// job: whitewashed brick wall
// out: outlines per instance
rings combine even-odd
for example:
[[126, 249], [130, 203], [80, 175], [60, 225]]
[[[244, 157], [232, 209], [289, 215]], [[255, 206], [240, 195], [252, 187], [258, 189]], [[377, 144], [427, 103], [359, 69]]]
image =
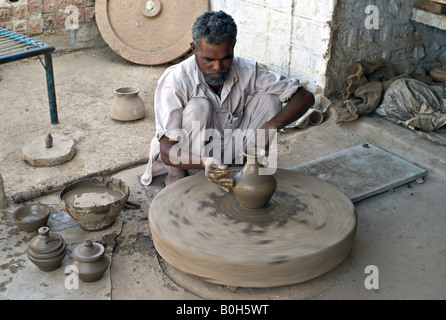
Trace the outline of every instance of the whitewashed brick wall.
[[331, 23], [336, 0], [276, 0], [272, 1], [262, 0], [210, 0], [211, 10], [222, 10], [232, 15], [238, 26], [238, 41], [236, 47], [236, 54], [248, 58], [256, 60], [273, 70], [287, 76], [295, 77], [309, 83], [309, 87], [320, 86], [322, 89], [325, 85], [326, 70], [330, 56]]
[[[307, 82], [310, 88], [320, 86], [328, 96], [338, 93], [346, 81], [348, 68], [352, 63], [360, 60], [375, 61], [380, 58], [395, 65], [401, 73], [406, 70], [412, 71], [418, 66], [425, 67], [427, 71], [434, 66], [444, 65], [446, 61], [446, 31], [410, 21], [411, 13], [415, 0], [375, 0], [371, 1], [355, 0], [210, 0], [211, 10], [223, 10], [232, 15], [239, 27], [239, 34], [235, 54], [253, 59], [284, 75], [294, 77]], [[374, 5], [379, 11], [378, 29], [366, 28], [364, 23], [367, 16], [364, 9], [370, 4]]]

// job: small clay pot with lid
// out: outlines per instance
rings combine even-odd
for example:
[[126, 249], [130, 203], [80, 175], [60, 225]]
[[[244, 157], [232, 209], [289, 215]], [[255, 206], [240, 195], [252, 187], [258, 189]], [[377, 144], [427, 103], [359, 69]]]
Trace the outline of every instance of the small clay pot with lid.
[[102, 244], [88, 240], [87, 240], [82, 244], [78, 245], [73, 251], [72, 256], [74, 260], [72, 263], [74, 265], [78, 268], [78, 275], [81, 280], [85, 282], [93, 282], [98, 280], [102, 277], [106, 270], [109, 264], [109, 260], [107, 256], [104, 255], [105, 251], [104, 247]]
[[57, 269], [61, 264], [65, 256], [67, 249], [66, 243], [60, 235], [55, 233], [50, 233], [49, 227], [45, 226], [38, 229], [38, 235], [36, 236], [29, 242], [27, 251], [28, 257], [32, 263], [33, 263], [41, 270], [47, 272]]

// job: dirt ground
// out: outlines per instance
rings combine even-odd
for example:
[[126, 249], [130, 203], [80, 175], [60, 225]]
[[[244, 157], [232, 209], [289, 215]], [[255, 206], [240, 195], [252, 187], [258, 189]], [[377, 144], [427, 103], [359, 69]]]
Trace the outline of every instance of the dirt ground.
[[[68, 54], [54, 54], [53, 61], [59, 124], [53, 126], [50, 122], [49, 105], [47, 95], [45, 71], [38, 58], [32, 58], [0, 66], [0, 98], [1, 104], [0, 115], [2, 122], [0, 133], [2, 137], [0, 167], [6, 193], [10, 195], [33, 187], [53, 185], [90, 173], [106, 169], [127, 161], [148, 157], [149, 144], [154, 132], [153, 95], [157, 80], [166, 67], [149, 67], [134, 65], [119, 57], [107, 47], [97, 49], [89, 49]], [[48, 133], [55, 133], [64, 135], [74, 140], [76, 147], [76, 154], [73, 160], [59, 166], [35, 169], [22, 159], [21, 149], [38, 137]], [[114, 97], [114, 88], [133, 86], [140, 88], [140, 96], [146, 105], [147, 115], [143, 120], [128, 122], [119, 122], [110, 118], [109, 109]]]
[[[143, 204], [142, 208], [125, 220], [124, 224], [129, 233], [123, 232], [115, 247], [115, 263], [111, 273], [117, 275], [114, 281], [115, 287], [126, 286], [129, 278], [135, 277], [134, 267], [127, 269], [116, 262], [122, 257], [125, 266], [130, 254], [136, 252], [145, 256], [147, 247], [151, 247], [149, 256], [153, 259], [157, 257], [148, 234], [147, 214], [149, 203], [137, 179], [145, 169], [144, 161], [148, 156], [150, 141], [154, 133], [153, 95], [158, 79], [168, 65], [154, 67], [137, 65], [123, 59], [106, 46], [78, 50], [62, 50], [53, 54], [53, 61], [59, 124], [51, 124], [47, 94], [45, 71], [38, 58], [30, 58], [0, 66], [0, 114], [2, 142], [0, 146], [0, 173], [3, 179], [5, 192], [11, 205], [3, 214], [4, 219], [11, 219], [11, 212], [23, 204], [11, 202], [12, 197], [21, 192], [58, 185], [83, 176], [118, 166], [129, 162], [140, 161], [140, 165], [121, 174], [131, 186], [131, 201]], [[47, 133], [64, 135], [74, 140], [76, 152], [74, 158], [60, 165], [48, 167], [34, 167], [23, 159], [22, 148]], [[109, 109], [114, 97], [114, 89], [128, 86], [140, 88], [139, 95], [146, 106], [147, 114], [144, 119], [127, 122], [122, 122], [111, 119]], [[42, 202], [51, 205], [57, 214], [64, 214], [57, 202], [58, 191], [47, 197], [30, 199], [27, 203], [34, 202]], [[115, 291], [115, 296], [119, 299], [126, 298], [127, 290], [123, 289]], [[292, 157], [283, 157], [280, 166], [290, 166], [293, 162]], [[279, 144], [279, 150], [288, 149], [286, 134]], [[165, 297], [166, 293], [161, 290], [155, 293], [151, 291], [150, 297], [155, 298]], [[136, 293], [136, 297], [146, 296], [142, 293]], [[189, 294], [179, 296], [189, 299]], [[15, 235], [21, 235], [16, 229]], [[152, 262], [159, 264], [158, 260]]]
[[[11, 63], [0, 66], [0, 95], [1, 107], [0, 111], [2, 143], [0, 147], [0, 172], [3, 178], [5, 191], [8, 195], [38, 187], [50, 186], [125, 163], [148, 157], [150, 141], [154, 134], [155, 129], [153, 107], [153, 97], [158, 78], [168, 66], [146, 66], [136, 65], [123, 59], [107, 47], [102, 47], [67, 53], [55, 53], [53, 59], [59, 124], [55, 125], [50, 123], [49, 105], [47, 95], [45, 71], [38, 58], [32, 58]], [[74, 140], [76, 147], [76, 154], [73, 160], [57, 166], [36, 168], [23, 161], [21, 149], [36, 139], [49, 133], [64, 135]], [[116, 121], [111, 118], [109, 108], [113, 101], [115, 88], [131, 86], [141, 89], [139, 95], [146, 107], [147, 115], [144, 119], [127, 122]], [[288, 136], [283, 135], [279, 146], [286, 148]]]
[[[115, 175], [129, 183], [132, 201], [142, 204], [139, 210], [125, 209], [121, 215], [122, 230], [112, 236], [105, 236], [101, 239], [108, 244], [113, 263], [106, 277], [97, 283], [84, 287], [86, 291], [78, 296], [52, 295], [41, 285], [49, 280], [50, 275], [40, 273], [34, 283], [28, 283], [27, 288], [32, 287], [29, 296], [23, 296], [24, 290], [11, 279], [27, 273], [32, 267], [23, 253], [31, 235], [21, 233], [11, 220], [11, 211], [20, 204], [13, 204], [2, 212], [0, 231], [7, 235], [1, 239], [4, 253], [11, 252], [1, 266], [0, 291], [2, 299], [32, 299], [202, 299], [444, 299], [446, 290], [443, 279], [445, 274], [444, 231], [446, 222], [444, 218], [444, 180], [444, 148], [435, 145], [404, 129], [374, 117], [365, 118], [360, 121], [339, 127], [329, 117], [320, 126], [299, 130], [292, 129], [278, 136], [278, 167], [286, 168], [327, 155], [338, 150], [366, 142], [375, 144], [433, 172], [429, 174], [424, 184], [410, 184], [360, 202], [356, 207], [359, 216], [357, 233], [351, 256], [336, 269], [316, 279], [300, 284], [267, 289], [233, 288], [210, 284], [181, 272], [170, 266], [158, 255], [153, 245], [147, 221], [147, 214], [152, 198], [140, 184], [138, 178], [145, 168], [143, 164]], [[105, 45], [78, 51], [59, 52], [54, 55], [54, 65], [59, 124], [51, 125], [44, 69], [37, 58], [0, 65], [0, 133], [2, 138], [0, 146], [0, 171], [8, 198], [18, 192], [57, 184], [148, 156], [150, 141], [154, 133], [153, 96], [157, 81], [167, 66], [154, 67], [135, 65], [123, 59]], [[21, 148], [37, 137], [49, 133], [58, 133], [72, 138], [76, 144], [76, 154], [72, 160], [54, 167], [33, 167], [22, 159]], [[110, 118], [109, 109], [114, 97], [113, 89], [125, 86], [137, 86], [148, 113], [144, 119], [130, 122], [118, 122]], [[379, 267], [381, 277], [379, 290], [367, 290], [364, 286], [364, 268], [371, 264]], [[36, 200], [48, 203], [61, 214], [56, 193]]]

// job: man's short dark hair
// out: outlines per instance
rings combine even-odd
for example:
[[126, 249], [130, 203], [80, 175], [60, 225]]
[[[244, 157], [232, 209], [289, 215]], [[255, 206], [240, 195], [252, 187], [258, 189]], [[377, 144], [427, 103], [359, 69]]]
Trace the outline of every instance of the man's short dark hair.
[[192, 30], [192, 36], [195, 47], [198, 52], [200, 46], [200, 42], [201, 38], [205, 38], [205, 41], [210, 44], [219, 44], [224, 42], [231, 38], [234, 46], [236, 40], [237, 34], [237, 27], [235, 22], [231, 16], [220, 10], [221, 11], [216, 11], [206, 12], [198, 17], [195, 21]]

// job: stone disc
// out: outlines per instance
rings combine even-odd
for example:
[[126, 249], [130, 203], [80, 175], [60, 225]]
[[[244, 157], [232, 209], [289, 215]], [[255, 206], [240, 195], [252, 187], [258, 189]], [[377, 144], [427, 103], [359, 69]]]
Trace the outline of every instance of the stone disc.
[[38, 137], [33, 140], [22, 148], [22, 153], [23, 159], [27, 161], [31, 165], [37, 167], [47, 167], [59, 165], [72, 159], [76, 153], [75, 142], [70, 138], [66, 136], [58, 134], [52, 134], [53, 140], [51, 148], [47, 148], [45, 142], [46, 135]]
[[278, 185], [276, 191], [267, 207], [260, 210], [243, 209], [237, 202], [232, 192], [225, 193], [202, 174], [193, 175], [180, 180], [168, 186], [159, 192], [153, 200], [149, 210], [149, 223], [155, 247], [159, 253], [167, 262], [183, 272], [197, 276], [209, 282], [231, 286], [244, 287], [272, 287], [297, 283], [317, 277], [332, 269], [344, 260], [350, 253], [356, 230], [357, 220], [355, 207], [345, 194], [330, 184], [316, 177], [303, 175], [293, 171], [278, 169], [275, 175]]
[[147, 65], [157, 65], [166, 63], [181, 57], [190, 50], [190, 44], [192, 40], [191, 29], [196, 17], [209, 10], [209, 0], [190, 0], [186, 1], [168, 0], [97, 0], [95, 4], [96, 20], [99, 30], [104, 40], [114, 51], [125, 59], [138, 64]]

